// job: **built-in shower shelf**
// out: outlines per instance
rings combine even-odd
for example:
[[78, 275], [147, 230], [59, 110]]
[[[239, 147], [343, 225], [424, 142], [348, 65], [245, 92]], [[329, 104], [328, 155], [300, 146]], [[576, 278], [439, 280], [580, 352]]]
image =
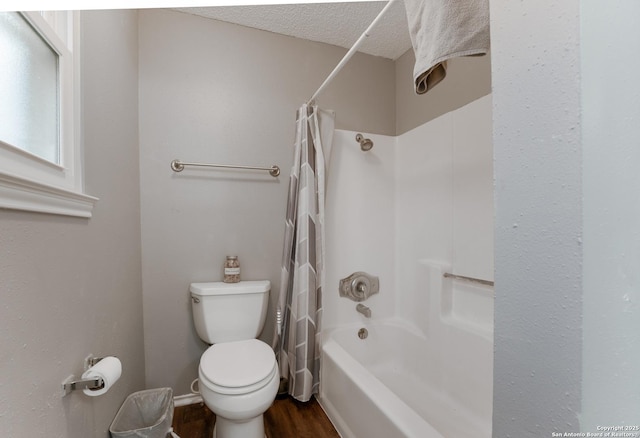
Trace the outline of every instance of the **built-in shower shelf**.
[[494, 298], [494, 289], [492, 285], [458, 279], [453, 277], [443, 279], [441, 303], [441, 314], [444, 322], [462, 329], [492, 340], [493, 336]]

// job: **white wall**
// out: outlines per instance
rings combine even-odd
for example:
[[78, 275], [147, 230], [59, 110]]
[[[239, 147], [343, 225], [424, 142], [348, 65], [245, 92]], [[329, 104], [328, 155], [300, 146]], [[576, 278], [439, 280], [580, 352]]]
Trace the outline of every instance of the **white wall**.
[[493, 281], [493, 193], [491, 115], [491, 94], [435, 119], [398, 137], [396, 160], [396, 265], [397, 314], [427, 332], [428, 321], [425, 317], [429, 299], [426, 293], [421, 293], [420, 260], [433, 260], [448, 265], [455, 274]]
[[376, 318], [391, 317], [395, 315], [395, 234], [394, 230], [395, 212], [394, 206], [395, 168], [395, 137], [363, 134], [374, 142], [373, 149], [364, 153], [355, 139], [357, 132], [337, 130], [334, 135], [332, 152], [328, 169], [325, 224], [326, 228], [326, 285], [323, 291], [323, 329], [361, 321], [364, 317], [355, 311], [356, 303], [347, 298], [338, 297], [339, 281], [357, 271], [364, 271], [380, 278], [380, 292], [366, 301]]
[[640, 64], [636, 56], [626, 57], [626, 53], [640, 53], [640, 32], [636, 21], [640, 14], [640, 3], [631, 0], [608, 4], [604, 8], [598, 1], [584, 1], [581, 5], [581, 70], [583, 158], [583, 221], [584, 261], [583, 294], [582, 411], [580, 418], [582, 431], [596, 431], [597, 426], [612, 425], [640, 425], [640, 274], [638, 270], [640, 263], [640, 205], [637, 201], [640, 184], [640, 92], [635, 83]]
[[637, 52], [640, 33], [634, 21], [639, 12], [637, 2], [620, 2], [605, 6], [595, 2], [537, 2], [532, 4], [491, 1], [496, 182], [496, 299], [494, 433], [497, 437], [509, 436], [536, 437], [558, 432], [597, 432], [597, 426], [633, 425], [640, 422], [639, 335], [637, 298], [640, 282], [636, 274], [639, 257], [637, 242], [639, 212], [636, 204], [638, 179], [638, 90], [631, 85], [638, 67], [637, 60], [624, 54]]
[[452, 268], [454, 274], [489, 280], [494, 280], [494, 245], [493, 166], [492, 97], [490, 94], [452, 112], [453, 206], [452, 215], [453, 241]]
[[363, 153], [354, 138], [357, 132], [337, 130], [334, 139], [327, 193], [327, 293], [323, 318], [325, 328], [357, 321], [361, 318], [354, 310], [355, 304], [345, 298], [336, 298], [339, 280], [360, 269], [381, 277], [381, 293], [367, 302], [377, 317], [400, 317], [426, 332], [429, 296], [422, 294], [421, 260], [430, 260], [445, 264], [457, 274], [493, 281], [493, 201], [491, 99], [490, 94], [397, 137], [378, 136], [364, 133], [376, 143], [371, 151]]
[[490, 4], [491, 19], [495, 195], [495, 279], [494, 437], [550, 437], [552, 432], [577, 431], [581, 400], [582, 358], [582, 172], [579, 37], [579, 1], [562, 1], [513, 2], [506, 0], [493, 0]]
[[397, 137], [395, 198], [396, 272], [396, 317], [416, 327], [426, 336], [427, 347], [433, 360], [431, 373], [427, 376], [431, 388], [452, 398], [468, 421], [466, 429], [479, 437], [491, 437], [493, 381], [493, 288], [456, 280], [443, 279], [444, 272], [493, 281], [493, 230], [492, 95], [487, 95]]
[[338, 296], [338, 280], [360, 269], [381, 277], [381, 291], [363, 303], [372, 309], [372, 320], [394, 319], [421, 331], [427, 337], [426, 346], [434, 359], [427, 380], [434, 394], [444, 394], [468, 414], [467, 430], [485, 438], [491, 435], [493, 349], [493, 289], [444, 279], [442, 274], [447, 271], [488, 280], [493, 280], [493, 200], [491, 94], [433, 120], [398, 137], [371, 136], [375, 147], [369, 152], [363, 153], [354, 139], [356, 132], [335, 131], [327, 190], [326, 249], [327, 284], [325, 288], [323, 321], [324, 329], [364, 322], [364, 317], [355, 311], [356, 303]]
[[[0, 210], [0, 340], [0, 432], [7, 437], [107, 438], [109, 425], [127, 394], [144, 388], [139, 197], [139, 173], [137, 147], [137, 13], [133, 11], [82, 12], [82, 104], [83, 114], [85, 182], [87, 193], [99, 197], [91, 220], [4, 210]], [[124, 365], [121, 379], [103, 396], [90, 398], [78, 391], [62, 398], [61, 382], [72, 373], [77, 377], [83, 372], [83, 359], [91, 353], [95, 355], [117, 355]]]
[[426, 316], [429, 297], [421, 292], [423, 280], [420, 273], [422, 260], [430, 260], [446, 265], [456, 274], [493, 281], [493, 186], [492, 165], [491, 98], [490, 94], [397, 137], [376, 136], [364, 133], [376, 143], [371, 152], [363, 153], [354, 139], [356, 132], [338, 130], [335, 134], [328, 181], [327, 200], [327, 285], [330, 295], [325, 298], [325, 328], [356, 321], [360, 318], [347, 298], [336, 298], [339, 279], [361, 269], [381, 277], [381, 293], [368, 302], [378, 317], [399, 317], [426, 332], [428, 323]]

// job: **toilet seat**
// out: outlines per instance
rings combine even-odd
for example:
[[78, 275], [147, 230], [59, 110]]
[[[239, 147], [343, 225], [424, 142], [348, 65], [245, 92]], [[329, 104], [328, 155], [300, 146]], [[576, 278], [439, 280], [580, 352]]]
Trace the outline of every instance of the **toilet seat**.
[[258, 390], [268, 384], [278, 374], [274, 351], [267, 344], [256, 339], [246, 340], [214, 344], [202, 355], [199, 368], [201, 383], [217, 393], [222, 394], [244, 394]]

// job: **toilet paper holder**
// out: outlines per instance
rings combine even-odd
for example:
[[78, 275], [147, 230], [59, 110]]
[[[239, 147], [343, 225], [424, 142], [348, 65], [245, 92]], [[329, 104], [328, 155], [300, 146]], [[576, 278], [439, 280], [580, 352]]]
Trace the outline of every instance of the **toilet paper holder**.
[[[96, 390], [104, 388], [104, 380], [101, 378], [90, 378], [75, 380], [73, 374], [62, 382], [62, 388], [64, 392], [63, 397], [75, 390], [81, 390], [85, 389]], [[85, 358], [84, 363], [84, 372], [99, 362], [104, 358], [102, 357], [95, 357], [91, 355]]]
[[70, 378], [66, 381], [62, 383], [63, 390], [65, 395], [69, 394], [71, 391], [78, 390], [88, 389], [92, 390], [96, 390], [104, 388], [104, 382], [102, 378], [93, 378], [76, 380], [72, 380], [74, 376], [70, 376]]

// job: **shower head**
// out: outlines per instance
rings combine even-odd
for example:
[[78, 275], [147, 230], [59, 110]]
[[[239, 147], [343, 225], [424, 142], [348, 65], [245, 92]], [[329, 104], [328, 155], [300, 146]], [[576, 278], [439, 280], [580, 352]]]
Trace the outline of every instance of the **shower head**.
[[372, 139], [364, 138], [364, 136], [360, 133], [356, 135], [356, 141], [359, 142], [362, 151], [368, 151], [372, 149], [373, 145]]

